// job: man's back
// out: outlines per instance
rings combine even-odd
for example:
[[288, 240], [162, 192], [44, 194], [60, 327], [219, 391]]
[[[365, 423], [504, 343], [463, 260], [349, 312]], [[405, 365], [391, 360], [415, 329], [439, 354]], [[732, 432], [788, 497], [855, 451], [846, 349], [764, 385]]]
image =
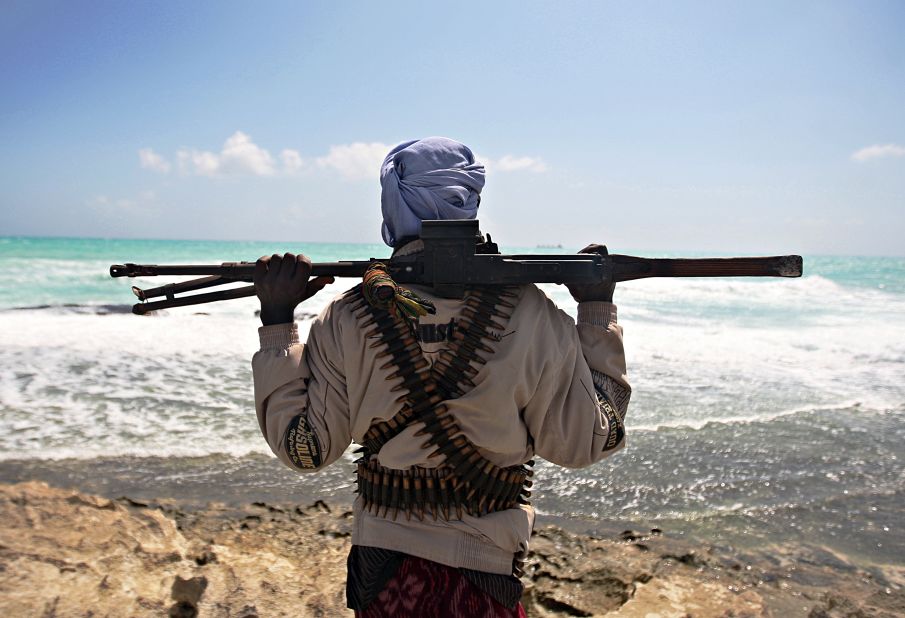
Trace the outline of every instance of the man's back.
[[[578, 327], [533, 285], [513, 289], [510, 308], [492, 321], [502, 329], [485, 328], [486, 337], [468, 365], [477, 373], [462, 372], [461, 395], [439, 401], [459, 431], [485, 459], [502, 469], [526, 463], [536, 455], [554, 463], [572, 467], [588, 466], [623, 446], [621, 423], [628, 392], [620, 328], [615, 322], [615, 307], [607, 303], [589, 303], [584, 312], [596, 311], [595, 323], [589, 318]], [[286, 463], [301, 470], [316, 470], [338, 459], [352, 441], [364, 445], [373, 426], [394, 419], [407, 405], [406, 392], [430, 387], [430, 378], [399, 389], [405, 381], [367, 312], [361, 310], [361, 294], [355, 289], [334, 300], [312, 325], [306, 346], [264, 346], [253, 362], [259, 419], [272, 448]], [[362, 496], [355, 502], [356, 525], [353, 543], [402, 551], [454, 566], [499, 573], [511, 571], [512, 555], [525, 547], [533, 522], [533, 510], [526, 504], [486, 514], [453, 513], [448, 521], [441, 512], [435, 521], [432, 508], [387, 515], [382, 509], [368, 509]], [[418, 355], [428, 368], [436, 364], [474, 320], [468, 317], [468, 300], [438, 298], [425, 289], [415, 290], [435, 304], [436, 314], [421, 318], [413, 334]], [[415, 420], [384, 442], [377, 453], [368, 453], [380, 467], [395, 470], [424, 469], [451, 472], [447, 456], [435, 456], [437, 449], [423, 432], [426, 424]], [[609, 398], [622, 406], [619, 422], [612, 422], [601, 412], [593, 373], [608, 376]], [[307, 409], [306, 431], [316, 436], [317, 465], [311, 465], [312, 443], [289, 432], [299, 432], [298, 425], [291, 427], [300, 409]], [[269, 340], [291, 341], [289, 325], [262, 328], [262, 347]], [[473, 547], [475, 534], [486, 547], [477, 552]]]

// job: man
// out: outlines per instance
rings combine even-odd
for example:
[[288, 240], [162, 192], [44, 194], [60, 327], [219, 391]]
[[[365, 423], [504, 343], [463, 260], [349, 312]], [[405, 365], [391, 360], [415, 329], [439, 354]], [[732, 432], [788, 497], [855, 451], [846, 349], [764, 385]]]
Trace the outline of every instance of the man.
[[[563, 466], [585, 467], [620, 449], [624, 443], [623, 421], [630, 393], [611, 282], [569, 288], [579, 305], [577, 325], [533, 285], [469, 290], [464, 299], [441, 298], [424, 286], [413, 286], [404, 296], [381, 300], [374, 286], [386, 284], [386, 272], [372, 271], [361, 285], [334, 299], [312, 325], [306, 345], [299, 342], [292, 311], [331, 280], [310, 277], [309, 259], [289, 254], [261, 258], [256, 265], [255, 284], [261, 303], [261, 349], [253, 359], [256, 407], [261, 429], [275, 454], [286, 464], [302, 472], [315, 471], [337, 460], [353, 441], [364, 446], [357, 473], [358, 488], [347, 591], [349, 606], [362, 616], [523, 616], [520, 560], [526, 553], [535, 515], [528, 502], [533, 455]], [[381, 168], [383, 237], [399, 256], [421, 251], [421, 220], [475, 218], [484, 182], [484, 169], [466, 146], [442, 137], [402, 143], [390, 152]], [[593, 245], [583, 251], [606, 251]]]

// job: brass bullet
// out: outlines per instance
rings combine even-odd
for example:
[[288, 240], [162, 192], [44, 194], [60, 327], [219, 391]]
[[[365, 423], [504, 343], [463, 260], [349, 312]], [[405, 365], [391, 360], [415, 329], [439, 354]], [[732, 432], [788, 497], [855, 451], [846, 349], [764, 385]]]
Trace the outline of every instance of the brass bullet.
[[425, 478], [425, 489], [427, 496], [427, 502], [431, 507], [432, 520], [437, 521], [438, 511], [437, 505], [438, 505], [437, 489], [436, 484], [431, 472], [428, 472]]
[[500, 325], [492, 319], [497, 316], [495, 311], [480, 311], [470, 307], [465, 307], [463, 310], [463, 315], [473, 322], [485, 325], [488, 325], [496, 330], [500, 330], [504, 329], [504, 325]]
[[389, 470], [383, 469], [380, 471], [381, 477], [381, 489], [380, 506], [384, 507], [380, 516], [385, 517], [387, 513], [390, 495], [390, 485], [391, 481], [390, 477]]
[[391, 471], [392, 481], [390, 502], [390, 506], [393, 510], [392, 520], [395, 521], [397, 516], [400, 505], [400, 477], [398, 471]]
[[485, 461], [479, 452], [475, 451], [467, 457], [463, 463], [463, 472], [461, 472], [457, 469], [462, 484], [468, 484], [475, 480], [482, 471]]
[[[379, 369], [384, 370], [393, 367], [397, 367], [399, 370], [390, 377], [395, 377], [401, 374], [403, 367], [400, 367], [401, 363], [398, 363], [394, 360], [390, 360], [382, 365]], [[423, 368], [429, 364], [425, 358], [414, 358], [407, 363], [416, 370]]]
[[388, 356], [392, 356], [394, 362], [400, 362], [406, 360], [413, 360], [421, 357], [422, 353], [419, 346], [413, 346], [409, 348], [401, 348], [390, 350], [386, 350], [379, 353], [374, 357], [378, 359], [386, 358]]
[[442, 358], [442, 357], [435, 362], [434, 367], [440, 369], [440, 371], [449, 374], [462, 373], [468, 377], [472, 377], [478, 374], [479, 370], [475, 368], [466, 360], [462, 358], [453, 358], [448, 361]]
[[473, 480], [467, 480], [463, 478], [463, 482], [468, 482], [470, 489], [465, 499], [470, 499], [480, 492], [482, 499], [478, 502], [483, 502], [487, 492], [490, 488], [492, 481], [494, 471], [500, 469], [488, 460], [483, 460], [483, 464], [480, 464], [480, 467], [476, 466], [478, 472]]
[[[455, 333], [454, 338], [458, 344], [464, 347], [470, 353], [476, 350], [492, 354], [494, 350], [485, 344], [478, 338], [474, 339], [470, 338], [464, 333]], [[487, 361], [476, 356], [476, 360], [482, 363]]]
[[488, 505], [488, 510], [495, 510], [498, 504], [500, 504], [507, 490], [511, 476], [511, 472], [507, 469], [503, 469], [494, 483], [493, 490]]
[[415, 474], [413, 478], [413, 489], [414, 495], [413, 502], [417, 509], [416, 514], [419, 518], [420, 521], [423, 521], [423, 511], [424, 499], [422, 486], [421, 469], [415, 469]]
[[428, 424], [425, 424], [425, 427], [414, 434], [417, 437], [439, 431], [451, 429], [456, 433], [458, 433], [458, 428], [451, 416], [443, 415], [445, 416], [440, 417]]
[[429, 392], [436, 390], [436, 386], [428, 381], [428, 374], [416, 374], [407, 379], [402, 383], [390, 389], [393, 392], [397, 392], [404, 389], [411, 390], [412, 387], [422, 385], [423, 390]]
[[446, 479], [441, 476], [438, 481], [438, 492], [440, 496], [442, 510], [443, 519], [449, 521], [449, 496], [447, 492], [447, 486]]
[[402, 492], [401, 505], [405, 512], [407, 520], [411, 520], [411, 512], [413, 500], [412, 499], [412, 490], [410, 477], [409, 477], [407, 472], [404, 472], [402, 479]]

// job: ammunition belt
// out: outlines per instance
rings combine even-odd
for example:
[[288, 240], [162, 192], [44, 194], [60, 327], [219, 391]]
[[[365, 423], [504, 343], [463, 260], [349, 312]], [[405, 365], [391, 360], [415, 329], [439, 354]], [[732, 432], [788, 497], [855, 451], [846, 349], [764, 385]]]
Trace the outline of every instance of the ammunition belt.
[[[372, 425], [362, 440], [362, 458], [358, 460], [358, 490], [375, 510], [404, 509], [409, 515], [416, 501], [429, 507], [435, 518], [438, 513], [449, 519], [449, 506], [453, 506], [460, 519], [462, 510], [474, 516], [514, 507], [518, 503], [528, 503], [531, 470], [524, 466], [501, 468], [483, 457], [440, 402], [459, 397], [475, 385], [472, 380], [487, 359], [494, 350], [489, 344], [496, 343], [500, 338], [491, 331], [503, 332], [519, 293], [511, 288], [492, 287], [471, 289], [466, 296], [461, 318], [451, 336], [449, 345], [430, 368], [415, 336], [403, 320], [365, 302], [358, 286], [347, 294], [352, 309], [369, 339], [375, 339], [370, 348], [382, 348], [376, 358], [386, 360], [379, 369], [396, 369], [386, 380], [402, 380], [391, 389], [401, 393], [397, 401], [402, 407], [392, 418]], [[417, 473], [418, 468], [404, 471], [381, 468], [371, 456], [377, 454], [383, 445], [415, 421], [426, 425], [415, 436], [428, 436], [422, 447], [431, 450], [429, 458], [444, 456], [444, 472]], [[424, 474], [439, 475], [432, 479], [437, 500], [430, 502], [424, 485], [420, 502], [415, 497], [414, 478], [427, 482]], [[396, 496], [401, 496], [408, 477], [413, 503], [393, 501], [393, 483], [400, 483]], [[441, 480], [445, 484], [446, 509], [439, 490]]]
[[495, 476], [491, 485], [479, 494], [460, 479], [450, 467], [428, 468], [414, 466], [406, 470], [391, 469], [379, 465], [375, 457], [369, 460], [359, 459], [357, 471], [358, 494], [363, 498], [365, 510], [382, 517], [392, 516], [394, 521], [399, 511], [404, 512], [408, 520], [413, 514], [421, 520], [428, 514], [435, 520], [439, 517], [445, 520], [462, 518], [463, 511], [477, 516], [496, 511], [513, 508], [520, 503], [525, 503], [524, 487], [531, 484], [527, 479], [533, 472], [528, 466], [517, 466], [501, 469], [502, 473]]

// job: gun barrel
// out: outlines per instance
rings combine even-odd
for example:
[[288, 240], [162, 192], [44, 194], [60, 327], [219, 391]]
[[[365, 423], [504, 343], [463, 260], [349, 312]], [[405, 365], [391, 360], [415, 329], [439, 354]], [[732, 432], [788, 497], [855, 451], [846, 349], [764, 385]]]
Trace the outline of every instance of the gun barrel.
[[643, 258], [621, 255], [612, 255], [614, 267], [614, 279], [618, 282], [653, 277], [745, 277], [749, 276], [766, 277], [798, 277], [802, 276], [803, 262], [802, 257], [797, 255], [758, 257], [712, 258]]
[[[125, 263], [110, 266], [110, 277], [189, 276], [216, 276], [234, 281], [253, 281], [255, 262], [225, 262], [218, 265], [160, 265]], [[362, 277], [370, 262], [365, 261], [318, 262], [312, 265], [312, 276]]]

